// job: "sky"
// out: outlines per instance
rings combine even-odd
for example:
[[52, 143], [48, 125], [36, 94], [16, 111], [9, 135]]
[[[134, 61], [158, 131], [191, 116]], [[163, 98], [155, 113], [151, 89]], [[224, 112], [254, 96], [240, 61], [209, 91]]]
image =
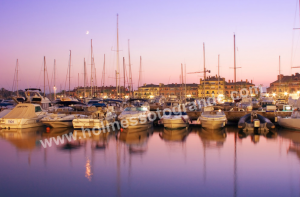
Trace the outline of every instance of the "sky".
[[[112, 0], [108, 1], [90, 0], [81, 1], [75, 0], [26, 0], [0, 0], [0, 23], [1, 27], [0, 36], [0, 86], [11, 90], [13, 85], [16, 60], [19, 60], [19, 89], [39, 87], [43, 89], [43, 60], [45, 55], [50, 87], [54, 86], [53, 71], [55, 58], [56, 60], [56, 88], [68, 89], [67, 74], [70, 51], [72, 52], [71, 67], [71, 88], [78, 86], [78, 72], [79, 74], [79, 85], [83, 87], [84, 57], [87, 62], [87, 75], [90, 80], [91, 48], [91, 38], [93, 42], [93, 49], [96, 69], [97, 83], [100, 87], [104, 58], [104, 53], [106, 58], [105, 85], [115, 85], [117, 33], [117, 14], [119, 14], [119, 46], [120, 67], [123, 68], [121, 58], [125, 58], [126, 67], [128, 70], [128, 39], [130, 39], [130, 53], [134, 87], [138, 86], [140, 60], [142, 56], [142, 70], [141, 83], [180, 83], [181, 64], [185, 64], [187, 73], [203, 70], [203, 43], [205, 43], [205, 64], [207, 69], [212, 71], [209, 75], [214, 76], [218, 71], [218, 55], [220, 55], [220, 75], [227, 80], [234, 80], [234, 56], [233, 35], [236, 34], [236, 56], [237, 68], [237, 81], [248, 79], [257, 85], [269, 86], [271, 82], [275, 81], [279, 72], [279, 56], [281, 56], [281, 74], [288, 75], [300, 71], [300, 69], [291, 69], [291, 66], [300, 66], [300, 48], [299, 44], [300, 30], [292, 30], [299, 27], [299, 5], [298, 0], [225, 0], [216, 0], [206, 1], [202, 0], [172, 1], [155, 0], [131, 1], [120, 1]], [[199, 79], [204, 74], [187, 74], [186, 83], [199, 83]]]

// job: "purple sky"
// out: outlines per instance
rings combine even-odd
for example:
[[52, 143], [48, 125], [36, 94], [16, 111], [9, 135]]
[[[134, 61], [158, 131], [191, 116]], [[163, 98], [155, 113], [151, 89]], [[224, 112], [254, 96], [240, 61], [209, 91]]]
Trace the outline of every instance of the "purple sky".
[[[278, 56], [281, 55], [282, 73], [288, 75], [300, 71], [300, 69], [291, 69], [291, 65], [300, 66], [300, 53], [299, 40], [300, 30], [293, 30], [294, 27], [299, 27], [299, 8], [298, 0], [249, 0], [177, 1], [113, 1], [95, 1], [53, 0], [49, 1], [31, 0], [26, 1], [2, 0], [0, 4], [0, 19], [1, 23], [0, 40], [0, 61], [1, 67], [0, 86], [12, 90], [13, 78], [17, 57], [20, 65], [19, 78], [19, 87], [23, 89], [29, 87], [43, 87], [43, 76], [42, 72], [43, 56], [46, 56], [49, 79], [53, 75], [53, 60], [57, 60], [57, 87], [65, 88], [65, 84], [69, 58], [69, 50], [72, 50], [72, 56], [71, 87], [77, 86], [78, 74], [80, 72], [80, 85], [83, 85], [83, 59], [86, 58], [88, 66], [88, 77], [90, 73], [90, 39], [93, 39], [94, 53], [99, 86], [100, 84], [104, 53], [106, 57], [106, 85], [115, 85], [114, 72], [116, 68], [116, 53], [110, 49], [116, 49], [116, 14], [119, 14], [120, 60], [124, 57], [128, 64], [128, 38], [130, 42], [134, 87], [138, 82], [139, 56], [143, 57], [143, 83], [179, 83], [180, 67], [181, 63], [185, 63], [187, 67], [187, 72], [197, 71], [203, 68], [202, 42], [206, 44], [206, 68], [212, 71], [211, 75], [217, 75], [217, 57], [220, 53], [220, 74], [228, 80], [233, 80], [233, 70], [228, 68], [233, 66], [233, 34], [236, 33], [237, 59], [237, 66], [243, 67], [237, 71], [237, 80], [252, 79], [256, 85], [263, 84], [267, 86], [276, 79], [278, 72]], [[200, 74], [187, 75], [187, 83], [199, 83]], [[87, 36], [86, 31], [90, 32]]]

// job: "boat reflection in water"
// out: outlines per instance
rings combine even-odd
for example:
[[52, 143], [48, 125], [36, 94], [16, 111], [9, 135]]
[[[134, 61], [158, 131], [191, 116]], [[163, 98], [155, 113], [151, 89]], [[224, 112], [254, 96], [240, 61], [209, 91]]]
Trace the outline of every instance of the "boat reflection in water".
[[198, 133], [199, 136], [202, 142], [205, 147], [221, 147], [223, 146], [225, 141], [227, 137], [226, 128], [224, 128], [220, 130], [216, 130], [201, 128], [201, 129]]
[[263, 136], [267, 138], [272, 139], [277, 137], [277, 133], [276, 131], [272, 129], [273, 130], [259, 130], [256, 128], [257, 129], [245, 131], [241, 130], [238, 132], [238, 136], [240, 139], [247, 138], [249, 136], [251, 137], [251, 141], [256, 144], [257, 143], [260, 141], [260, 137]]
[[288, 152], [286, 153], [295, 153], [300, 161], [300, 132], [295, 130], [282, 128], [278, 130], [278, 135], [285, 139], [289, 140], [290, 142], [288, 148]]
[[36, 127], [36, 128], [16, 129], [4, 130], [0, 130], [0, 137], [6, 140], [16, 147], [19, 150], [32, 150], [38, 147], [39, 147], [39, 140], [41, 140], [41, 136], [44, 129], [43, 127]]
[[141, 154], [147, 151], [148, 147], [147, 144], [149, 137], [153, 132], [153, 129], [149, 128], [151, 129], [130, 129], [130, 132], [121, 132], [119, 136], [119, 140], [125, 143], [129, 148], [129, 153], [132, 154], [136, 154], [134, 153]]
[[184, 142], [189, 133], [189, 130], [185, 128], [177, 129], [172, 129], [164, 128], [163, 132], [159, 134], [160, 138], [166, 141], [173, 142]]

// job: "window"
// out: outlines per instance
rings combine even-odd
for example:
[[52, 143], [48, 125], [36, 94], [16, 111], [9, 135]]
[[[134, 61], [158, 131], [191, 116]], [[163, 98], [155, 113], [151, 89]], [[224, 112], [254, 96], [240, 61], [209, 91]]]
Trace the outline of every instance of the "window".
[[42, 110], [40, 106], [36, 106], [35, 108], [35, 112], [39, 112], [42, 111]]
[[233, 88], [233, 86], [230, 87]]

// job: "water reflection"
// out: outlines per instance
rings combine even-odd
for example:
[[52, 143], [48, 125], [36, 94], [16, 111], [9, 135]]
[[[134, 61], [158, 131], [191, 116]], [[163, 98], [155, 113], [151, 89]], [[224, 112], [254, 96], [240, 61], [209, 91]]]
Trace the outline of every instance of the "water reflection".
[[165, 128], [162, 130], [164, 131], [159, 134], [160, 138], [167, 142], [184, 142], [189, 133], [189, 130], [185, 128], [179, 129], [169, 129]]
[[[39, 196], [45, 192], [51, 196], [81, 196], [98, 194], [102, 196], [237, 196], [297, 196], [300, 192], [299, 186], [300, 182], [300, 132], [282, 129], [274, 131], [259, 135], [252, 133], [244, 134], [237, 127], [233, 126], [218, 130], [209, 130], [198, 127], [192, 127], [188, 129], [171, 130], [160, 127], [148, 130], [141, 130], [121, 131], [99, 134], [83, 132], [79, 129], [76, 133], [77, 139], [70, 142], [65, 140], [63, 144], [55, 145], [45, 150], [38, 141], [67, 135], [74, 130], [70, 129], [51, 129], [47, 131], [42, 128], [15, 131], [0, 130], [0, 138], [0, 176], [9, 178], [0, 179], [1, 196], [18, 196], [22, 195]], [[22, 192], [14, 189], [14, 187], [23, 188]], [[60, 190], [61, 184], [65, 187], [64, 191]], [[20, 151], [15, 154], [16, 149]], [[81, 185], [75, 188], [74, 185]], [[257, 135], [260, 139], [255, 139]]]
[[253, 130], [246, 130], [248, 131], [243, 130], [239, 130], [238, 135], [240, 139], [247, 138], [249, 135], [250, 137], [252, 142], [255, 144], [259, 143], [261, 136], [266, 137], [264, 138], [275, 139], [277, 136], [277, 132], [274, 130], [263, 130], [259, 131]]
[[153, 129], [132, 129], [129, 131], [120, 133], [119, 140], [125, 143], [128, 147], [129, 153], [132, 154], [142, 154], [146, 152], [148, 148], [147, 144], [149, 137], [153, 132]]
[[223, 147], [223, 145], [226, 139], [227, 135], [225, 128], [224, 128], [220, 130], [214, 130], [206, 129], [202, 128], [198, 133], [203, 144], [203, 146], [210, 148], [214, 148], [214, 147], [218, 148]]
[[36, 148], [39, 144], [39, 141], [44, 130], [42, 127], [35, 127], [37, 128], [19, 129], [1, 130], [0, 133], [0, 137], [8, 141], [19, 150], [32, 150]]

